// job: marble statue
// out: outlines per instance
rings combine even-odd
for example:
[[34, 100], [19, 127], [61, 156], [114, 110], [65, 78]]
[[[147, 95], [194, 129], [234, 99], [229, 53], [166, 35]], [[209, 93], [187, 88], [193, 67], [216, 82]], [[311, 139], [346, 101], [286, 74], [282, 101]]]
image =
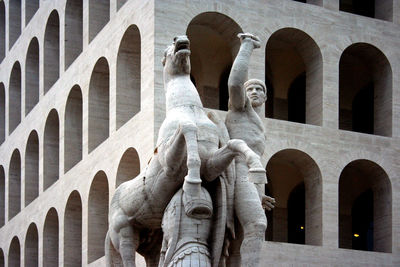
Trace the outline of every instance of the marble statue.
[[[135, 266], [135, 251], [144, 255], [147, 266], [158, 266], [161, 245], [161, 223], [165, 208], [178, 190], [182, 188], [186, 196], [182, 200], [183, 211], [192, 218], [203, 218], [211, 215], [212, 211], [202, 193], [202, 182], [210, 182], [218, 178], [224, 184], [222, 177], [234, 177], [233, 171], [228, 171], [234, 158], [241, 155], [248, 171], [248, 176], [261, 181], [265, 180], [265, 171], [261, 163], [259, 155], [252, 151], [242, 139], [220, 140], [221, 134], [218, 126], [209, 119], [204, 109], [197, 91], [190, 79], [190, 42], [186, 36], [176, 36], [173, 44], [166, 49], [163, 60], [164, 72], [164, 85], [166, 93], [166, 117], [160, 128], [156, 149], [153, 157], [143, 171], [135, 178], [120, 185], [111, 200], [109, 211], [109, 227], [105, 242], [105, 251], [107, 266]], [[218, 265], [222, 247], [211, 249], [214, 266]], [[219, 232], [214, 237], [215, 242], [210, 245], [220, 244], [224, 238]], [[222, 225], [220, 219], [217, 225]]]
[[[234, 61], [228, 80], [229, 97], [228, 110], [225, 122], [230, 138], [244, 140], [249, 147], [259, 156], [263, 154], [265, 147], [265, 131], [260, 117], [261, 109], [267, 98], [266, 93], [267, 89], [263, 81], [256, 79], [247, 80], [250, 57], [254, 49], [260, 48], [260, 40], [255, 36], [246, 32], [245, 34], [239, 34], [241, 45], [238, 53]], [[234, 210], [242, 228], [244, 237], [240, 247], [241, 266], [260, 266], [260, 253], [265, 237], [265, 233], [267, 226], [266, 216], [263, 208], [269, 210], [274, 207], [275, 200], [268, 196], [264, 195], [265, 184], [267, 183], [266, 176], [248, 177], [248, 167], [241, 157], [235, 157], [235, 170], [236, 180], [234, 188]]]

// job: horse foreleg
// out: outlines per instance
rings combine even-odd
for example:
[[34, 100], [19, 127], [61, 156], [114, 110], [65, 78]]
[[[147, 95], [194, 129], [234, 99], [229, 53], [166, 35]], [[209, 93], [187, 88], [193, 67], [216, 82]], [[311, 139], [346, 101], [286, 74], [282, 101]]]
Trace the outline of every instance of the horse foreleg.
[[181, 125], [186, 144], [187, 158], [187, 164], [188, 172], [186, 177], [184, 181], [183, 190], [188, 194], [194, 197], [199, 197], [201, 190], [201, 184], [200, 171], [201, 161], [199, 155], [198, 149], [197, 132], [197, 127], [193, 124], [187, 123]]
[[167, 176], [170, 177], [176, 176], [176, 174], [181, 168], [185, 158], [186, 154], [185, 139], [182, 131], [182, 127], [179, 127], [166, 143], [160, 146], [158, 149], [159, 160]]
[[119, 252], [121, 256], [123, 262], [123, 266], [126, 267], [135, 267], [135, 253], [139, 244], [139, 234], [137, 230], [136, 230], [131, 226], [126, 226], [122, 228], [121, 228], [119, 232]]

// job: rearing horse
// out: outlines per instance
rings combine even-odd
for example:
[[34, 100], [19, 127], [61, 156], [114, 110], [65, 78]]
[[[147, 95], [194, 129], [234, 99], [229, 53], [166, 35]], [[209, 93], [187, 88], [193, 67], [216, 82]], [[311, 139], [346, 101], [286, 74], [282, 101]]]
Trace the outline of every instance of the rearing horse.
[[[266, 175], [258, 156], [241, 140], [229, 140], [226, 145], [220, 148], [219, 129], [207, 116], [197, 91], [190, 79], [190, 44], [187, 36], [179, 36], [174, 38], [173, 44], [166, 49], [163, 60], [164, 72], [164, 84], [166, 92], [166, 117], [160, 128], [156, 152], [146, 168], [135, 178], [120, 185], [116, 190], [111, 202], [109, 212], [109, 225], [105, 245], [107, 266], [135, 266], [135, 253], [143, 243], [140, 233], [160, 229], [164, 210], [174, 194], [182, 185], [188, 201], [184, 203], [185, 212], [195, 217], [209, 216], [210, 211], [201, 198], [200, 193], [202, 180], [212, 181], [225, 171], [236, 155], [244, 155], [250, 172], [260, 175]], [[155, 254], [144, 254], [148, 266], [157, 266], [159, 251]]]

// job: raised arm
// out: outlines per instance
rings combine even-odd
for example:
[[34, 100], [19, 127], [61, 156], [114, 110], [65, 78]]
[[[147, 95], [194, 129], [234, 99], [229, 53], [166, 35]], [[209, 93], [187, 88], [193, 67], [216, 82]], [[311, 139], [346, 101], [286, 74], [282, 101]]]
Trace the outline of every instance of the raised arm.
[[247, 33], [242, 33], [238, 34], [239, 39], [240, 37], [241, 45], [239, 51], [235, 59], [229, 76], [228, 83], [230, 109], [241, 111], [244, 108], [246, 100], [246, 93], [243, 87], [248, 78], [248, 67], [250, 59], [253, 49], [260, 47], [260, 43], [259, 38], [251, 34]]

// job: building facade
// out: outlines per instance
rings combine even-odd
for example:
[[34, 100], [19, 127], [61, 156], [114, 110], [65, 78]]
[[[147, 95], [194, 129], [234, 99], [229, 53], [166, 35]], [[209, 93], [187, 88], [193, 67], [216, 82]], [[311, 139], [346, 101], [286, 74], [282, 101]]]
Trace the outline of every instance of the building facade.
[[227, 110], [227, 79], [231, 65], [239, 47], [238, 32], [250, 32], [260, 37], [262, 46], [252, 54], [249, 77], [265, 80], [268, 88], [264, 122], [267, 134], [267, 148], [263, 156], [269, 183], [265, 188], [277, 201], [275, 210], [267, 214], [269, 223], [262, 255], [263, 266], [312, 266], [400, 266], [400, 256], [400, 0], [359, 1], [353, 0], [236, 0], [56, 0], [6, 0], [0, 3], [0, 266], [104, 266], [104, 240], [108, 224], [108, 204], [118, 184], [136, 176], [153, 155], [159, 128], [165, 116], [165, 103], [161, 60], [166, 47], [176, 35], [187, 34], [191, 42], [192, 77], [205, 107], [217, 111], [222, 118]]

